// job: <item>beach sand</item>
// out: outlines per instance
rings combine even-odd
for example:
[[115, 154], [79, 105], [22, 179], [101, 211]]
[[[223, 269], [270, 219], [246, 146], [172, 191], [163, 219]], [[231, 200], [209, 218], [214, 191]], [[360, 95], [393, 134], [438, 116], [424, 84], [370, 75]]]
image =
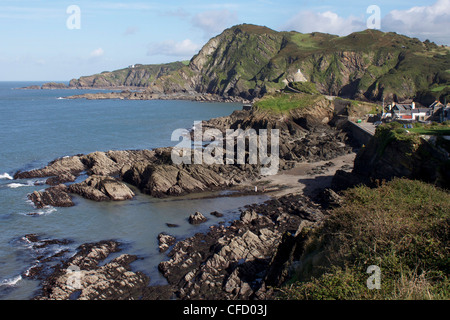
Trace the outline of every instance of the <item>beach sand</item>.
[[326, 161], [298, 163], [294, 168], [282, 171], [275, 175], [264, 177], [248, 184], [248, 188], [253, 188], [257, 185], [257, 192], [267, 193], [276, 197], [288, 194], [296, 194], [301, 193], [308, 196], [314, 195], [318, 189], [329, 188], [333, 177], [336, 171], [340, 169], [350, 172], [353, 168], [353, 164], [357, 153], [353, 153], [342, 156]]

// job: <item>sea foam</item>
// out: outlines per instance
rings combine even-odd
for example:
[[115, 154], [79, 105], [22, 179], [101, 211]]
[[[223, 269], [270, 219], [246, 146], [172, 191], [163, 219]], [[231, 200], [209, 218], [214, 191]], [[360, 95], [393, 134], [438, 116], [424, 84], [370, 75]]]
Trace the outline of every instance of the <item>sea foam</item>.
[[13, 183], [7, 184], [8, 187], [13, 189], [23, 187], [29, 187], [33, 186], [42, 185], [45, 183], [45, 180], [29, 180], [25, 183]]
[[33, 181], [29, 181], [25, 184], [21, 183], [11, 183], [7, 185], [10, 188], [14, 189], [22, 187], [27, 187], [34, 186], [34, 182]]
[[22, 281], [22, 276], [20, 275], [10, 279], [6, 279], [1, 282], [0, 281], [0, 286], [13, 286], [17, 284], [21, 279]]
[[0, 174], [0, 179], [4, 179], [13, 180], [13, 176], [12, 178], [8, 173], [2, 173], [4, 174]]

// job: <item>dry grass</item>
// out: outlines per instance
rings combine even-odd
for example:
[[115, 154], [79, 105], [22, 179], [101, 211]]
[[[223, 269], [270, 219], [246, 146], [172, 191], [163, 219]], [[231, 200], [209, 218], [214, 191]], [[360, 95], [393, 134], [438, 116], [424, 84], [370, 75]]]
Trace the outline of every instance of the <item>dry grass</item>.
[[[298, 299], [444, 299], [450, 298], [449, 276], [450, 268], [449, 252], [450, 202], [449, 193], [422, 182], [403, 179], [396, 179], [375, 189], [360, 187], [345, 191], [345, 205], [334, 210], [321, 228], [310, 237], [304, 257], [303, 268], [299, 269], [293, 281], [295, 285], [284, 289], [284, 297]], [[369, 276], [366, 272], [369, 265], [379, 266], [382, 272], [382, 286], [380, 290], [368, 290], [364, 283]], [[323, 259], [312, 264], [312, 257], [320, 253]]]

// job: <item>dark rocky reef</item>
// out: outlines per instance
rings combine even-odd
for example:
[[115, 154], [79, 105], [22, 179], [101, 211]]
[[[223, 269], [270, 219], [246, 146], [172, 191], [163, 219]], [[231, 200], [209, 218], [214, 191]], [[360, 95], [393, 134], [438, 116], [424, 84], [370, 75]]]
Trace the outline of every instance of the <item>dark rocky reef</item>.
[[[294, 259], [298, 257], [302, 251], [302, 244], [305, 228], [320, 224], [324, 216], [323, 208], [306, 197], [299, 195], [290, 195], [268, 201], [262, 205], [249, 206], [247, 210], [243, 211], [239, 220], [234, 221], [230, 226], [212, 226], [206, 234], [199, 233], [187, 239], [177, 242], [169, 254], [169, 260], [160, 263], [159, 269], [169, 282], [168, 286], [151, 287], [147, 288], [144, 295], [144, 299], [166, 299], [170, 298], [183, 299], [268, 299], [274, 298], [274, 292], [268, 287], [278, 285], [285, 281], [290, 274], [290, 268]], [[296, 248], [287, 244], [296, 243]]]
[[101, 242], [85, 244], [81, 245], [74, 256], [63, 263], [56, 266], [53, 273], [45, 279], [41, 293], [33, 299], [40, 300], [121, 300], [139, 299], [144, 289], [149, 284], [149, 279], [144, 273], [131, 271], [130, 264], [138, 258], [132, 255], [123, 254], [113, 259], [112, 261], [100, 266], [99, 263], [113, 253], [120, 251], [120, 244], [115, 241], [101, 241]]

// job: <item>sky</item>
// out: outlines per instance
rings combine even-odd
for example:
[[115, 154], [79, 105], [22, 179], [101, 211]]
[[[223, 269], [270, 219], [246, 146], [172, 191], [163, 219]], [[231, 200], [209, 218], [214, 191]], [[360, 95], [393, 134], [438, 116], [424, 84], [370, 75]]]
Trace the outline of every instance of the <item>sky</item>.
[[0, 0], [0, 81], [67, 81], [81, 76], [120, 69], [136, 63], [146, 64], [163, 63], [191, 59], [211, 37], [218, 35], [225, 29], [238, 24], [247, 23], [265, 26], [277, 31], [295, 31], [306, 33], [317, 31], [343, 36], [369, 28], [395, 32], [424, 40], [428, 39], [440, 45], [450, 45], [450, 0], [352, 0], [348, 1], [332, 0], [289, 0], [285, 1], [263, 0], [187, 1], [101, 0]]

